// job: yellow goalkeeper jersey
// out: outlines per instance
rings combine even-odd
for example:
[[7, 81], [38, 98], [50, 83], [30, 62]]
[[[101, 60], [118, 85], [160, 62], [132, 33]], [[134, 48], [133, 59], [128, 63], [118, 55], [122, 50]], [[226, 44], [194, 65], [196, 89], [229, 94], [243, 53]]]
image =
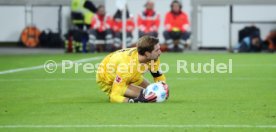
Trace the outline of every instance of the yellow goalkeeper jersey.
[[155, 82], [160, 81], [166, 81], [164, 75], [160, 73], [159, 68], [160, 60], [153, 61], [142, 64], [139, 62], [138, 57], [138, 53], [137, 48], [126, 48], [128, 49], [124, 49], [116, 51], [112, 53], [105, 57], [98, 67], [96, 79], [98, 84], [102, 87], [102, 90], [106, 92], [111, 96], [112, 96], [112, 94], [116, 96], [120, 96], [117, 102], [121, 102], [124, 98], [125, 97], [122, 97], [125, 92], [125, 91], [130, 84], [138, 85], [142, 83], [144, 78], [143, 79], [143, 74], [148, 71], [151, 72]]

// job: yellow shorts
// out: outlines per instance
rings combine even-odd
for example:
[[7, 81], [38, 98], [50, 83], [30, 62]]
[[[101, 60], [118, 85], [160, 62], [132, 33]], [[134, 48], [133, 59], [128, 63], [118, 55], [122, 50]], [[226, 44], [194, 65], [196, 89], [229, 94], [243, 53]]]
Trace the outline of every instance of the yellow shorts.
[[123, 88], [112, 88], [112, 84], [108, 84], [102, 81], [97, 81], [97, 83], [102, 91], [106, 93], [109, 98], [109, 101], [112, 102], [123, 102], [124, 98], [125, 98], [124, 95], [127, 89], [127, 87]]
[[100, 78], [97, 74], [97, 78], [96, 81], [102, 91], [106, 93], [108, 95], [112, 94], [111, 93], [111, 92], [118, 93], [122, 96], [124, 96], [125, 93], [127, 89], [127, 87], [123, 88], [112, 88], [112, 83], [110, 84], [105, 82], [105, 79]]

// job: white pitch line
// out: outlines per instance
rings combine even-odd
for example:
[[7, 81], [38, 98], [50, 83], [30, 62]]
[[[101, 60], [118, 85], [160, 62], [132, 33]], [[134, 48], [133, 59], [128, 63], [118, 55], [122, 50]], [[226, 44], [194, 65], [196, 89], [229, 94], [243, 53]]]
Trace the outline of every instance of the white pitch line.
[[40, 69], [44, 68], [44, 65], [39, 65], [41, 66], [37, 66], [22, 68], [14, 69], [3, 71], [0, 72], [0, 75], [12, 73], [18, 72], [25, 71], [33, 70]]
[[177, 77], [177, 80], [244, 80], [242, 81], [246, 80], [250, 80], [265, 81], [272, 81], [276, 80], [276, 78], [265, 78], [249, 77], [228, 77], [224, 78], [226, 77], [221, 78], [217, 77], [216, 78], [212, 77], [204, 78], [200, 78], [194, 77], [196, 78], [188, 77]]
[[[28, 71], [32, 70], [43, 69], [44, 67], [44, 65], [38, 65], [40, 66], [36, 66], [21, 68], [13, 69], [4, 71], [0, 71], [0, 75], [12, 73], [24, 71]], [[103, 57], [91, 57], [93, 58], [89, 58], [77, 60], [73, 61], [73, 63], [80, 63], [92, 61], [101, 59]], [[58, 63], [57, 66], [61, 66], [61, 63]]]
[[276, 127], [276, 125], [213, 125], [209, 124], [195, 125], [149, 125], [145, 124], [137, 125], [121, 125], [117, 124], [119, 125], [0, 125], [0, 128], [260, 128], [265, 129], [270, 128], [275, 129]]

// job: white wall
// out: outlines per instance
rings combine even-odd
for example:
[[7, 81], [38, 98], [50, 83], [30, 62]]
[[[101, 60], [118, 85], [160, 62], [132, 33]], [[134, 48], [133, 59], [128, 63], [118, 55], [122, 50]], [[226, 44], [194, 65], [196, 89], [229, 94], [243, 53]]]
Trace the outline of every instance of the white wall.
[[[41, 31], [49, 29], [54, 32], [58, 32], [59, 12], [59, 6], [34, 6], [33, 9], [33, 24], [37, 26]], [[71, 10], [70, 6], [62, 6], [61, 9], [61, 31], [62, 35], [66, 34], [70, 27], [70, 16]]]
[[[159, 38], [162, 43], [164, 40], [163, 36], [164, 26], [164, 19], [165, 15], [170, 9], [170, 3], [173, 1], [171, 0], [155, 0], [155, 8], [156, 12], [160, 14], [161, 17], [161, 21], [159, 31]], [[136, 22], [137, 22], [136, 17], [137, 19], [137, 14], [138, 14], [145, 10], [144, 6], [147, 1], [148, 0], [127, 0], [128, 10], [129, 8], [130, 13], [134, 15], [135, 21]], [[116, 4], [116, 0], [105, 0], [105, 6], [107, 7], [106, 10], [108, 15], [112, 15], [112, 17], [117, 9]], [[187, 12], [190, 18], [191, 8], [191, 0], [182, 0], [183, 6], [183, 10]], [[136, 28], [133, 34], [134, 38], [133, 41], [136, 41], [138, 37], [138, 33], [137, 26]], [[137, 23], [135, 24], [137, 25]]]
[[202, 6], [201, 9], [201, 16], [202, 14], [201, 20], [201, 24], [200, 24], [202, 28], [201, 27], [200, 33], [202, 38], [201, 39], [201, 43], [198, 44], [198, 46], [203, 47], [217, 47], [222, 48], [220, 47], [227, 48], [229, 47], [229, 32], [230, 14], [230, 10], [229, 6]]
[[46, 29], [50, 29], [54, 32], [58, 32], [58, 15], [59, 7], [57, 6], [34, 6], [33, 9], [33, 23], [36, 27], [42, 31]]
[[246, 22], [250, 21], [257, 22], [267, 22], [276, 21], [276, 5], [237, 5], [233, 6], [233, 21], [236, 22]]
[[25, 6], [0, 6], [0, 41], [18, 41], [22, 31], [24, 29], [25, 25]]
[[[58, 21], [59, 6], [10, 6], [4, 5], [6, 6], [0, 6], [0, 38], [0, 42], [16, 42], [20, 40], [20, 37], [21, 33], [25, 27], [30, 25], [33, 24], [41, 31], [48, 29], [52, 30], [54, 32], [58, 32]], [[61, 26], [62, 34], [64, 34], [68, 31], [70, 24], [70, 6], [63, 6], [61, 12], [61, 22], [62, 22]]]

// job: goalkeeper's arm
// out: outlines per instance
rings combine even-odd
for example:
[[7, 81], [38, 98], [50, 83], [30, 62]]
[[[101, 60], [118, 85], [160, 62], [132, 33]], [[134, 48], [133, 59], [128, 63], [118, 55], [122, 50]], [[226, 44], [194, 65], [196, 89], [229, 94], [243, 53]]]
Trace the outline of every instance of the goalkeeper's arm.
[[163, 81], [161, 82], [166, 82], [166, 78], [164, 74], [162, 74], [159, 70], [155, 72], [151, 71], [150, 70], [152, 77], [153, 75], [154, 81], [154, 82], [158, 82]]

